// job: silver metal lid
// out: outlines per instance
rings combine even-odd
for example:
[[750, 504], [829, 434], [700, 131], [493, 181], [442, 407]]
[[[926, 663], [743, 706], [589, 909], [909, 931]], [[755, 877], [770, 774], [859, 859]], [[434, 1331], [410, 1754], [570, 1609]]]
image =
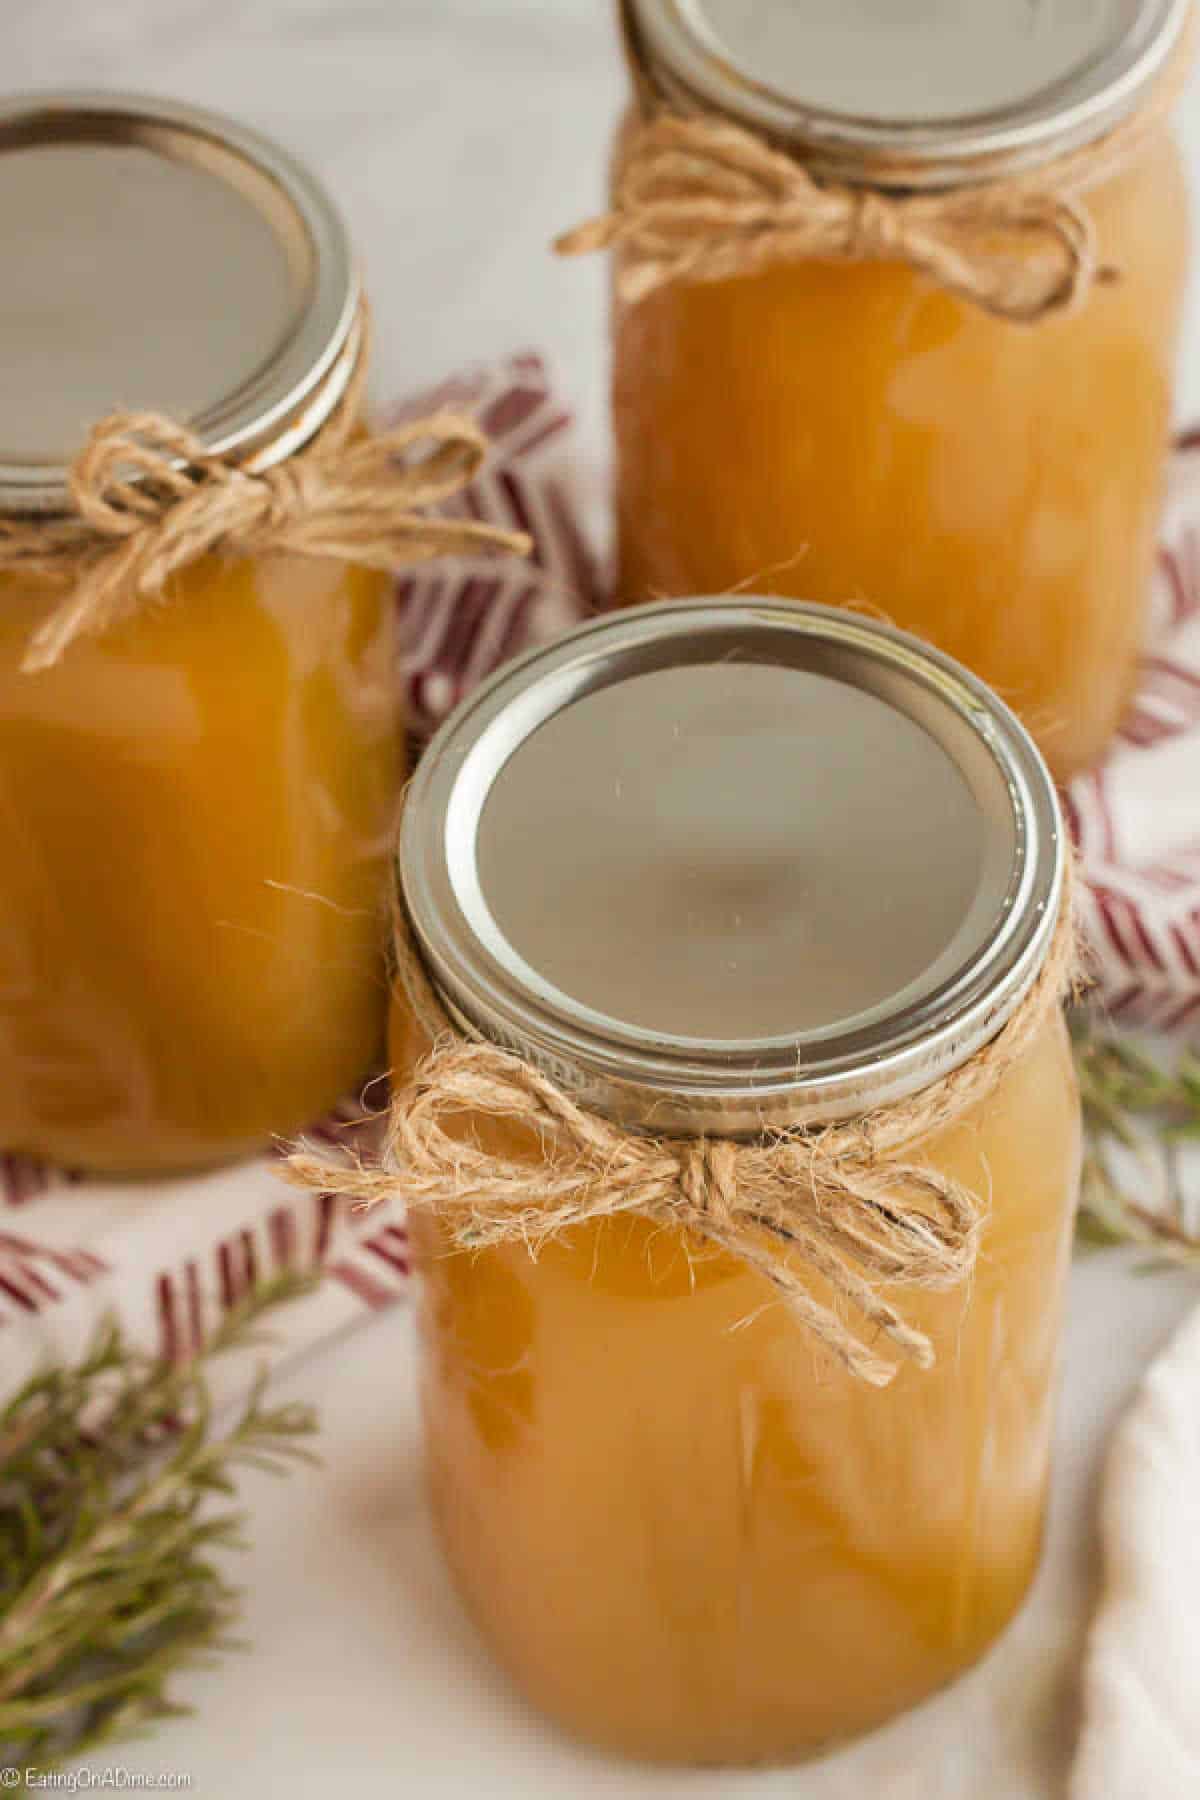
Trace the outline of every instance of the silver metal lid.
[[977, 679], [909, 636], [844, 611], [787, 602], [725, 599], [670, 602], [609, 615], [507, 666], [454, 713], [426, 751], [408, 795], [398, 860], [401, 892], [429, 972], [458, 1020], [534, 1059], [594, 1106], [636, 1127], [728, 1133], [842, 1118], [918, 1090], [987, 1043], [1028, 990], [1049, 949], [1063, 876], [1063, 839], [1054, 789], [1036, 749], [1014, 716]]
[[210, 452], [266, 464], [281, 459], [318, 428], [344, 390], [356, 353], [357, 283], [342, 222], [324, 190], [282, 150], [220, 115], [148, 97], [102, 94], [27, 95], [0, 103], [0, 238], [9, 248], [0, 295], [0, 390], [6, 403], [0, 429], [0, 510], [51, 511], [64, 500], [66, 467], [97, 419], [116, 408], [158, 410], [194, 428]]
[[982, 162], [1020, 167], [1088, 142], [1127, 115], [1167, 61], [1182, 32], [1190, 0], [626, 0], [656, 81], [669, 93], [716, 108], [779, 139], [804, 146], [811, 159], [845, 174], [915, 184], [965, 177]]

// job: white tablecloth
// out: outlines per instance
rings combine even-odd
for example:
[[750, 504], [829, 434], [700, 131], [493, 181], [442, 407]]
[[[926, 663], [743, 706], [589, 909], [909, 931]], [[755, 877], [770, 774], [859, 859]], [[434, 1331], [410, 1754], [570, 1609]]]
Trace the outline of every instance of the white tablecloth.
[[[1056, 1496], [1048, 1554], [1034, 1599], [995, 1652], [974, 1674], [915, 1715], [852, 1750], [799, 1771], [738, 1775], [643, 1771], [593, 1757], [556, 1738], [514, 1701], [477, 1646], [445, 1583], [421, 1498], [408, 1314], [395, 1312], [289, 1373], [283, 1390], [318, 1400], [326, 1420], [324, 1474], [254, 1484], [254, 1549], [243, 1565], [252, 1653], [182, 1684], [199, 1715], [163, 1727], [149, 1743], [100, 1755], [91, 1766], [190, 1775], [192, 1792], [218, 1800], [385, 1795], [532, 1800], [611, 1794], [650, 1800], [787, 1796], [800, 1800], [1046, 1800], [1059, 1792], [1073, 1725], [1078, 1650], [1094, 1577], [1092, 1503], [1098, 1452], [1117, 1408], [1196, 1290], [1179, 1278], [1136, 1279], [1124, 1258], [1090, 1259], [1075, 1275]], [[344, 206], [363, 255], [378, 317], [378, 392], [399, 394], [467, 361], [530, 345], [548, 350], [577, 401], [599, 492], [605, 456], [604, 271], [599, 261], [565, 266], [546, 255], [546, 240], [594, 206], [622, 80], [604, 0], [223, 0], [9, 0], [4, 12], [6, 86], [152, 89], [240, 114], [315, 163]], [[1193, 298], [1181, 375], [1180, 418], [1200, 419], [1200, 309]], [[1200, 186], [1200, 76], [1183, 105], [1182, 127]]]
[[251, 1483], [253, 1549], [235, 1571], [248, 1586], [244, 1629], [253, 1651], [179, 1684], [197, 1715], [159, 1729], [149, 1742], [100, 1754], [88, 1766], [190, 1774], [196, 1800], [619, 1800], [1059, 1800], [1074, 1734], [1081, 1640], [1095, 1590], [1095, 1493], [1100, 1448], [1144, 1366], [1196, 1294], [1195, 1284], [1174, 1276], [1135, 1277], [1124, 1257], [1104, 1254], [1079, 1266], [1073, 1284], [1053, 1508], [1046, 1557], [1030, 1601], [988, 1658], [964, 1679], [915, 1713], [844, 1752], [801, 1768], [750, 1773], [656, 1770], [605, 1759], [559, 1737], [519, 1701], [491, 1664], [457, 1602], [438, 1555], [424, 1502], [412, 1367], [411, 1313], [399, 1308], [287, 1373], [278, 1394], [316, 1401], [324, 1418], [324, 1472]]

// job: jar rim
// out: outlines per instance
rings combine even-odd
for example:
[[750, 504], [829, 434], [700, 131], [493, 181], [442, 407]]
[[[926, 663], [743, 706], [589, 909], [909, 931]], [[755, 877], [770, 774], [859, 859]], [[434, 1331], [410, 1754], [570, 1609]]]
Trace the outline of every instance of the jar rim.
[[[361, 351], [360, 285], [342, 218], [322, 184], [295, 158], [265, 137], [216, 111], [146, 94], [75, 90], [23, 94], [0, 102], [0, 196], [15, 219], [30, 221], [40, 260], [25, 304], [33, 353], [8, 346], [14, 368], [24, 359], [43, 402], [63, 370], [56, 407], [42, 407], [40, 429], [62, 439], [0, 447], [0, 513], [57, 513], [67, 506], [69, 464], [91, 425], [112, 409], [163, 411], [196, 434], [207, 453], [259, 470], [281, 461], [316, 434], [343, 398]], [[216, 283], [236, 264], [244, 283], [227, 315], [208, 332], [178, 314], [174, 339], [158, 319], [138, 318], [139, 284], [145, 282], [152, 257], [168, 295], [180, 296], [189, 273], [212, 266]], [[94, 328], [59, 345], [35, 313], [60, 264], [65, 282], [77, 251], [100, 294]], [[63, 208], [42, 234], [35, 234], [39, 208]], [[188, 367], [176, 378], [164, 364], [175, 348]], [[82, 238], [73, 241], [61, 218], [72, 219]], [[156, 240], [137, 251], [139, 228]], [[144, 353], [141, 343], [158, 335], [160, 347]]]
[[[856, 105], [827, 103], [815, 88], [810, 57], [793, 80], [785, 58], [748, 55], [744, 41], [723, 41], [705, 16], [704, 0], [621, 0], [632, 58], [667, 101], [717, 111], [795, 151], [818, 173], [890, 188], [935, 187], [1011, 175], [1087, 146], [1133, 113], [1160, 77], [1183, 36], [1191, 0], [1128, 0], [1121, 28], [1099, 42], [1079, 41], [1077, 58], [1048, 80], [1041, 59], [1031, 57], [1027, 87], [1001, 101], [975, 106], [947, 105], [940, 115], [882, 106], [878, 90]], [[800, 43], [802, 27], [791, 13], [794, 46]]]
[[[1065, 881], [1065, 839], [1053, 783], [1027, 732], [991, 691], [957, 664], [907, 634], [856, 614], [817, 605], [743, 597], [665, 602], [600, 618], [505, 666], [452, 713], [426, 750], [407, 796], [397, 863], [398, 891], [419, 952], [444, 1006], [458, 1024], [527, 1057], [596, 1109], [634, 1128], [738, 1136], [778, 1125], [821, 1124], [864, 1114], [913, 1094], [965, 1062], [999, 1032], [1035, 983], [1050, 950]], [[619, 846], [628, 823], [634, 880], [657, 855], [654, 820], [668, 818], [678, 799], [650, 780], [648, 803], [599, 821], [595, 799], [613, 772], [604, 744], [663, 708], [665, 690], [633, 692], [638, 678], [682, 672], [692, 691], [676, 717], [696, 719], [697, 671], [765, 670], [763, 689], [798, 676], [797, 703], [821, 705], [820, 682], [895, 715], [898, 754], [910, 756], [914, 809], [931, 782], [924, 844], [932, 844], [946, 893], [962, 896], [941, 940], [871, 1004], [847, 1005], [828, 1025], [806, 1017], [803, 1030], [780, 1029], [779, 1009], [770, 998], [771, 1031], [707, 1039], [677, 1029], [691, 999], [668, 990], [672, 922], [663, 911], [659, 940], [633, 941], [619, 897], [611, 931], [598, 902], [575, 935], [558, 930], [562, 872], [577, 855], [582, 892], [590, 849]], [[528, 779], [540, 733], [544, 791], [566, 795], [561, 851], [538, 860]], [[794, 914], [784, 911], [768, 948], [794, 957], [797, 982], [816, 966]], [[606, 1012], [601, 995], [626, 941], [632, 977], [650, 997]], [[737, 723], [731, 737], [715, 736], [709, 772], [686, 776], [702, 813], [717, 770], [741, 744]], [[936, 760], [942, 756], [975, 809], [945, 815], [952, 842], [938, 844], [944, 785]], [[752, 771], [742, 791], [720, 801], [722, 828], [736, 826], [726, 865], [735, 869], [745, 841], [735, 823], [758, 778]], [[915, 865], [905, 873], [913, 917], [922, 904]], [[698, 954], [699, 937], [676, 957], [676, 971]], [[655, 993], [670, 1003], [669, 1029], [661, 1028]], [[569, 716], [587, 726], [572, 738], [559, 731]], [[602, 973], [588, 968], [588, 932]]]

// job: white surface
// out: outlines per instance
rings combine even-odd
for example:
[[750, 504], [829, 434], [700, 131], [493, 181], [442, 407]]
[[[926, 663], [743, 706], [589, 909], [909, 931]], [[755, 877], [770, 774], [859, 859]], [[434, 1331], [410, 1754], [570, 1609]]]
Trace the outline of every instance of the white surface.
[[657, 1770], [604, 1759], [561, 1738], [524, 1707], [491, 1665], [457, 1603], [438, 1556], [423, 1499], [412, 1366], [411, 1315], [402, 1309], [306, 1362], [279, 1383], [278, 1396], [315, 1400], [323, 1411], [325, 1471], [252, 1483], [254, 1549], [234, 1571], [248, 1585], [245, 1627], [253, 1652], [182, 1684], [197, 1716], [157, 1731], [152, 1742], [99, 1755], [89, 1766], [187, 1773], [198, 1800], [366, 1800], [377, 1795], [416, 1800], [718, 1800], [1058, 1800], [1074, 1735], [1082, 1632], [1092, 1601], [1096, 1555], [1092, 1523], [1100, 1447], [1143, 1367], [1195, 1294], [1195, 1285], [1175, 1276], [1134, 1277], [1122, 1256], [1092, 1256], [1075, 1271], [1053, 1511], [1047, 1553], [1031, 1600], [988, 1659], [931, 1704], [837, 1756], [797, 1769], [742, 1773]]
[[1200, 1719], [1195, 1702], [1200, 1680], [1200, 1643], [1195, 1630], [1200, 1588], [1200, 1315], [1193, 1311], [1166, 1354], [1154, 1364], [1133, 1406], [1122, 1420], [1108, 1454], [1100, 1516], [1105, 1576], [1103, 1598], [1089, 1642], [1082, 1687], [1087, 1728], [1073, 1777], [1072, 1800], [1143, 1800], [1193, 1800], [1200, 1791]]
[[[1176, 1279], [1137, 1280], [1112, 1258], [1091, 1261], [1076, 1273], [1054, 1518], [1048, 1555], [1034, 1601], [985, 1665], [930, 1706], [850, 1752], [799, 1771], [741, 1775], [648, 1772], [592, 1757], [555, 1738], [513, 1700], [480, 1651], [446, 1587], [420, 1496], [419, 1451], [410, 1387], [410, 1319], [401, 1313], [379, 1322], [290, 1375], [284, 1389], [316, 1399], [327, 1419], [325, 1474], [255, 1489], [254, 1549], [243, 1565], [252, 1653], [186, 1683], [200, 1713], [93, 1765], [190, 1774], [193, 1793], [230, 1800], [339, 1795], [488, 1796], [488, 1800], [610, 1794], [668, 1800], [784, 1795], [803, 1800], [1045, 1800], [1061, 1791], [1093, 1565], [1092, 1486], [1101, 1444], [1120, 1402], [1182, 1311], [1189, 1289]], [[236, 112], [290, 145], [318, 166], [345, 208], [365, 258], [379, 324], [378, 391], [392, 395], [476, 358], [530, 344], [550, 350], [582, 411], [586, 444], [599, 454], [604, 434], [604, 270], [599, 262], [561, 266], [546, 254], [547, 239], [600, 201], [608, 137], [623, 87], [604, 0], [260, 0], [10, 0], [5, 9], [4, 85], [147, 87]], [[1200, 311], [1193, 301], [1181, 380], [1181, 417], [1200, 419]], [[1186, 99], [1182, 126], [1200, 185], [1200, 76]]]

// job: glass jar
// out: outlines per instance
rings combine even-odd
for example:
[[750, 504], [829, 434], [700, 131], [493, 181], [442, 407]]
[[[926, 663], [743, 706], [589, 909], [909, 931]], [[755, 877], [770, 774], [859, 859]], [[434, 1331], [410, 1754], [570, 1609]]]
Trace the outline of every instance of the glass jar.
[[[621, 596], [628, 600], [742, 587], [876, 609], [972, 667], [1019, 710], [1061, 780], [1095, 760], [1110, 739], [1129, 695], [1148, 601], [1171, 420], [1174, 363], [1187, 265], [1188, 213], [1182, 159], [1164, 124], [1110, 169], [1101, 154], [1092, 186], [1076, 196], [1093, 221], [1099, 260], [1119, 276], [1096, 282], [1078, 307], [1026, 324], [992, 316], [901, 261], [792, 261], [721, 281], [672, 281], [633, 305], [616, 300], [614, 382]], [[858, 190], [960, 190], [1007, 175], [1052, 188], [1056, 155], [1080, 150], [1148, 96], [1176, 46], [1186, 5], [1177, 0], [1039, 10], [983, 5], [903, 7], [891, 20], [873, 3], [737, 6], [730, 0], [627, 0], [637, 67], [650, 104], [705, 110], [748, 127], [791, 152], [820, 179]]]
[[[346, 562], [275, 554], [203, 557], [170, 578], [163, 594], [96, 636], [76, 639], [52, 668], [22, 669], [32, 635], [66, 593], [62, 579], [10, 569], [0, 575], [0, 822], [6, 871], [0, 907], [0, 1146], [99, 1171], [148, 1172], [213, 1164], [302, 1127], [353, 1089], [382, 1048], [385, 1002], [381, 972], [384, 853], [401, 775], [388, 578]], [[0, 114], [0, 230], [23, 251], [6, 275], [0, 369], [10, 404], [0, 460], [0, 511], [11, 518], [53, 514], [66, 503], [67, 464], [95, 420], [117, 406], [154, 408], [191, 425], [208, 451], [256, 471], [278, 464], [332, 429], [353, 434], [347, 394], [363, 352], [360, 297], [341, 223], [327, 196], [283, 154], [222, 118], [165, 103], [72, 97], [13, 103]]]
[[[904, 1153], [987, 1198], [975, 1274], [947, 1292], [882, 1288], [937, 1353], [933, 1368], [906, 1366], [883, 1388], [862, 1382], [804, 1329], [762, 1274], [683, 1227], [633, 1214], [589, 1220], [542, 1244], [460, 1242], [437, 1213], [409, 1215], [421, 1273], [422, 1394], [434, 1509], [452, 1572], [484, 1636], [526, 1695], [571, 1732], [640, 1757], [704, 1763], [756, 1762], [802, 1754], [914, 1704], [977, 1658], [1020, 1604], [1038, 1560], [1047, 1490], [1057, 1355], [1080, 1152], [1078, 1103], [1062, 1012], [1052, 1006], [992, 1091]], [[902, 634], [828, 609], [775, 602], [699, 601], [652, 607], [594, 623], [503, 671], [452, 716], [423, 759], [407, 800], [399, 882], [415, 945], [447, 1011], [469, 1032], [514, 1049], [597, 1113], [639, 1134], [743, 1140], [877, 1112], [963, 1065], [997, 1034], [1043, 968], [1064, 877], [1060, 822], [1048, 774], [1019, 724], [979, 683]], [[489, 1153], [560, 1175], [557, 1147], [521, 1122], [466, 1111], [452, 1128]], [[392, 1013], [392, 1070], [402, 1082], [429, 1043], [399, 995]], [[791, 1254], [809, 1295], [830, 1303], [830, 1284]]]

